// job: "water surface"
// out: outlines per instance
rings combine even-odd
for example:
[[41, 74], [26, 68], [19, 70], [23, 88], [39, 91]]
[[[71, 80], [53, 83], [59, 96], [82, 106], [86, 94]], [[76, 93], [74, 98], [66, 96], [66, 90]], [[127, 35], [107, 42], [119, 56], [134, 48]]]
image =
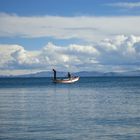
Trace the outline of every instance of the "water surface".
[[50, 78], [4, 78], [0, 79], [0, 140], [101, 140], [140, 140], [140, 77], [92, 77], [90, 78], [81, 78], [79, 82], [72, 84], [53, 84]]

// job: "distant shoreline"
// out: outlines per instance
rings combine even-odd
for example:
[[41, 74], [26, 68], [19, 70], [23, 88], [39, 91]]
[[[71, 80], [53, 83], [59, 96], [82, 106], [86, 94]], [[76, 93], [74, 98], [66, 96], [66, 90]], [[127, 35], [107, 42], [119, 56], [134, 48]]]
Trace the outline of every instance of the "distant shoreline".
[[[136, 78], [134, 77], [138, 78], [136, 77], [140, 78], [140, 76], [82, 76], [79, 78]], [[12, 79], [17, 78], [21, 79], [19, 78], [24, 79], [32, 79], [35, 78], [33, 79], [41, 78], [39, 79], [48, 78], [52, 79], [52, 77], [28, 77], [14, 76], [6, 76], [8, 77], [4, 76], [6, 77], [0, 77], [0, 79]], [[64, 78], [62, 77], [57, 77], [60, 78]]]
[[[75, 72], [71, 73], [72, 75], [82, 77], [132, 77], [134, 76], [139, 77], [140, 75], [140, 70], [135, 70], [137, 71], [133, 71], [119, 72], [107, 72], [91, 71], [85, 71]], [[7, 77], [5, 78], [9, 77], [11, 78], [14, 77], [39, 77], [37, 78], [42, 77], [53, 77], [53, 72], [51, 71], [43, 71], [41, 72], [33, 73], [29, 74], [15, 75], [0, 75], [0, 78]], [[67, 77], [67, 72], [59, 71], [57, 73], [57, 77]]]

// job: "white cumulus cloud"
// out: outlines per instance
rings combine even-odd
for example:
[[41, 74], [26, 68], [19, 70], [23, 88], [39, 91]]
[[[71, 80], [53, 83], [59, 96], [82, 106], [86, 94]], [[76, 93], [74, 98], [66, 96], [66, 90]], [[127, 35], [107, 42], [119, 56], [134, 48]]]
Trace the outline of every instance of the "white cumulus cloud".
[[0, 47], [0, 69], [27, 69], [38, 63], [39, 63], [39, 61], [37, 57], [39, 53], [40, 52], [32, 51], [28, 51], [24, 49], [25, 48], [19, 45], [9, 45], [1, 44]]
[[120, 35], [113, 38], [108, 38], [103, 40], [99, 42], [94, 45], [83, 45], [71, 44], [67, 46], [59, 46], [52, 43], [48, 43], [48, 44], [38, 51], [29, 51], [24, 49], [24, 47], [17, 45], [5, 45], [1, 44], [0, 47], [0, 70], [14, 70], [50, 70], [53, 68], [64, 71], [73, 71], [88, 70], [113, 71], [129, 69], [133, 70], [136, 69], [140, 69], [140, 37], [132, 35], [128, 36]]

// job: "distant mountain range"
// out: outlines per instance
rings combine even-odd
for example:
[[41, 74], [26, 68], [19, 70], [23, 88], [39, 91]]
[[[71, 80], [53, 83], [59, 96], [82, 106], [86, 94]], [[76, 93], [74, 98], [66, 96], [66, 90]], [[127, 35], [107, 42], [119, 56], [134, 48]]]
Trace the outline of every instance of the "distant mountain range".
[[[73, 75], [83, 77], [98, 77], [105, 76], [103, 77], [114, 76], [140, 76], [140, 70], [137, 70], [135, 71], [119, 72], [105, 72], [89, 71], [84, 71], [73, 73], [71, 74]], [[49, 71], [42, 71], [44, 72], [40, 72], [29, 74], [27, 74], [15, 76], [9, 75], [11, 76], [0, 76], [1, 77], [53, 77], [53, 72]], [[57, 77], [65, 77], [67, 76], [67, 72], [57, 72]]]
[[75, 73], [75, 75], [77, 75], [81, 77], [88, 77], [103, 76], [140, 76], [140, 70], [136, 70], [138, 71], [134, 71], [120, 72], [102, 72], [92, 71], [86, 72], [88, 71], [83, 71]]

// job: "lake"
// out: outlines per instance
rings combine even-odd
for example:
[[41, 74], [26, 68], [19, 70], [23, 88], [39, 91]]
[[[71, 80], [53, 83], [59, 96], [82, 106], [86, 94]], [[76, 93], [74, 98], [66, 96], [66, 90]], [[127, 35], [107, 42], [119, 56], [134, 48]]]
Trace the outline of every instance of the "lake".
[[86, 77], [80, 79], [77, 83], [71, 84], [53, 84], [51, 78], [1, 78], [0, 81], [0, 140], [140, 140], [140, 77]]

